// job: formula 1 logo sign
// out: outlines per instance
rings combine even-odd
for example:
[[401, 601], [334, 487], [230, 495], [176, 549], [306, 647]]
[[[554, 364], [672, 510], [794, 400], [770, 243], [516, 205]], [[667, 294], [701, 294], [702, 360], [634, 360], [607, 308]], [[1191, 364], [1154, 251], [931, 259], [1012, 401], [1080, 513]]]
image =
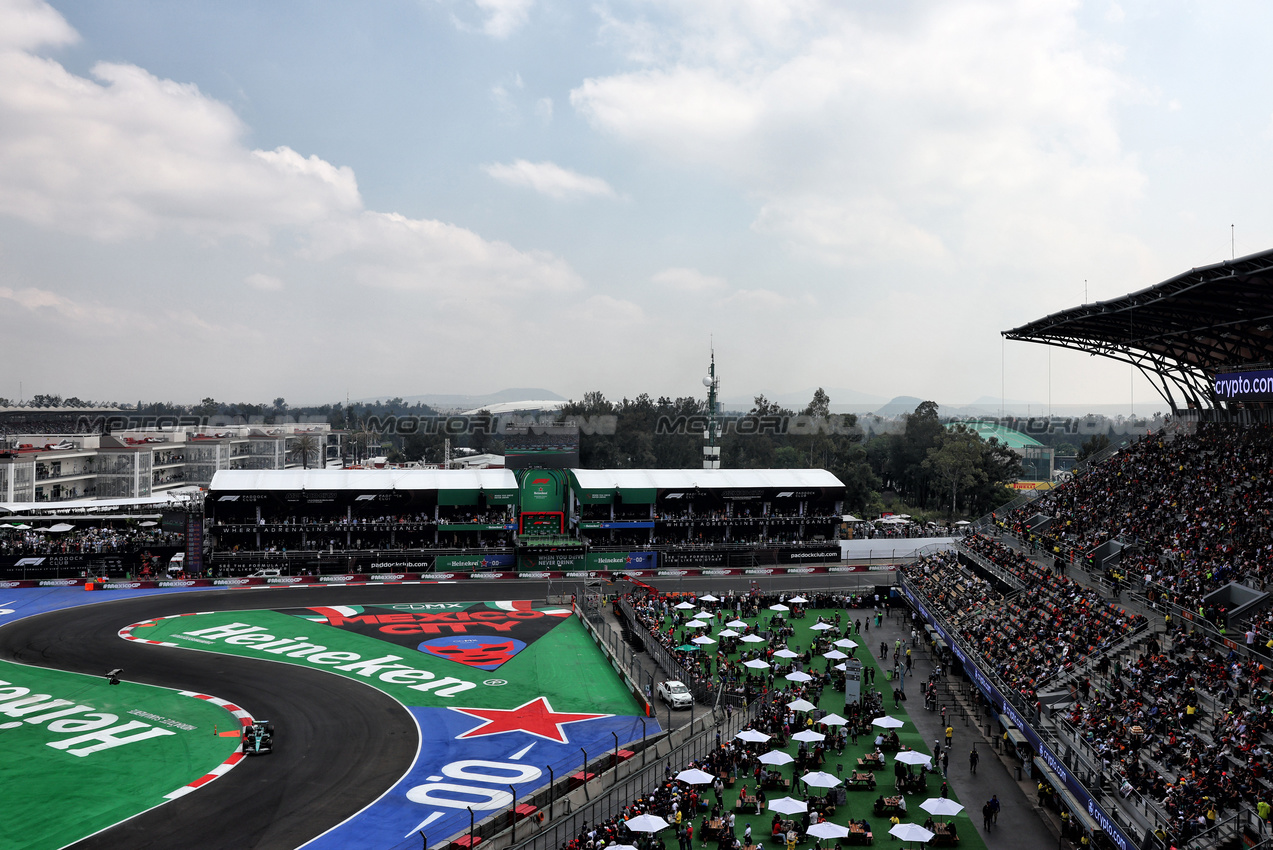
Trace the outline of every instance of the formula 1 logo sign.
[[400, 603], [384, 606], [324, 606], [283, 611], [288, 614], [414, 649], [436, 658], [487, 671], [496, 670], [550, 632], [572, 614], [568, 608], [535, 609], [528, 601], [507, 602], [413, 604]]

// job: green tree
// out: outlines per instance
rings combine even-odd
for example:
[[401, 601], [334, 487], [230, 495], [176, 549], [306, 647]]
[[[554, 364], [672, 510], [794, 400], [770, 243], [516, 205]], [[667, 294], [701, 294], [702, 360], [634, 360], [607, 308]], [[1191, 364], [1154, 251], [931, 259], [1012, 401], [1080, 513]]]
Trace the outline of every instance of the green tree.
[[1082, 461], [1108, 448], [1110, 444], [1110, 440], [1107, 434], [1102, 433], [1093, 435], [1083, 443], [1079, 450], [1077, 457], [1077, 461]]
[[957, 511], [957, 500], [959, 491], [969, 489], [985, 479], [985, 472], [982, 465], [982, 440], [976, 433], [961, 424], [951, 429], [944, 429], [935, 446], [929, 448], [921, 466], [932, 473], [940, 486], [950, 494], [949, 514], [952, 518]]

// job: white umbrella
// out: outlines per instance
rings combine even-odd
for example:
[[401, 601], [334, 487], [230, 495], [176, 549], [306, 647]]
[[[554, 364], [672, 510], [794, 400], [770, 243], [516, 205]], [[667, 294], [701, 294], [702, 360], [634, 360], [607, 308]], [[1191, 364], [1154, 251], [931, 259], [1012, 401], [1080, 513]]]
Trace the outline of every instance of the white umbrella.
[[886, 715], [881, 717], [876, 718], [872, 721], [872, 725], [880, 728], [891, 729], [900, 728], [904, 725], [904, 721]]
[[917, 824], [909, 823], [900, 823], [894, 826], [889, 830], [889, 834], [904, 841], [913, 841], [921, 843], [925, 843], [929, 841], [934, 837], [934, 833]]
[[825, 656], [823, 657], [834, 660], [840, 660], [848, 657], [846, 654], [838, 650], [833, 650], [823, 654]]
[[952, 817], [958, 815], [965, 807], [957, 802], [947, 798], [930, 798], [920, 803], [920, 807], [931, 814], [940, 817]]
[[694, 604], [687, 602], [681, 602], [675, 606], [677, 609], [686, 610], [692, 609], [696, 607]]
[[810, 711], [816, 708], [814, 704], [804, 699], [797, 699], [786, 704], [787, 707], [795, 711]]
[[779, 650], [774, 653], [775, 657], [786, 658], [794, 658], [799, 657], [799, 654], [785, 648], [780, 650]]
[[704, 628], [707, 624], [701, 621], [697, 620], [692, 620], [686, 623], [684, 627], [692, 629]]
[[792, 736], [793, 740], [805, 742], [820, 742], [825, 739], [825, 735], [811, 730], [804, 730], [797, 733]]
[[841, 780], [834, 776], [823, 771], [814, 771], [804, 775], [800, 779], [807, 785], [822, 788], [834, 787], [841, 784]]
[[841, 663], [834, 666], [835, 670], [843, 672], [847, 672], [847, 668], [845, 664]]
[[931, 756], [925, 754], [914, 750], [906, 750], [898, 753], [895, 757], [895, 761], [905, 764], [917, 765], [930, 763]]
[[763, 764], [777, 766], [788, 764], [794, 761], [794, 757], [787, 753], [781, 750], [772, 750], [760, 756], [758, 760]]
[[154, 521], [144, 521], [138, 524], [141, 527], [152, 527], [158, 525], [158, 523]]
[[810, 675], [801, 671], [796, 671], [786, 675], [786, 680], [797, 682], [806, 682], [811, 681], [813, 677]]
[[802, 596], [795, 596], [797, 597], [792, 597], [789, 601], [796, 604], [803, 604], [808, 602], [808, 600]]
[[692, 639], [690, 642], [701, 645], [716, 644], [715, 640], [706, 636], [699, 636]]
[[717, 637], [737, 637], [739, 633], [731, 629], [725, 629], [718, 633]]
[[651, 814], [643, 814], [634, 817], [626, 821], [627, 827], [632, 831], [653, 833], [661, 830], [669, 826], [668, 822], [662, 818]]
[[709, 594], [700, 597], [700, 601], [704, 601], [713, 602], [719, 601], [719, 598], [713, 595]]
[[56, 533], [61, 533], [75, 529], [73, 525], [65, 523], [59, 523], [50, 527], [48, 531]]
[[32, 529], [30, 525], [23, 523], [18, 523], [12, 526], [12, 527], [19, 530], [27, 530]]
[[818, 721], [823, 724], [831, 726], [838, 725], [846, 725], [848, 721], [844, 718], [834, 713], [825, 716]]
[[702, 610], [693, 616], [697, 619], [705, 619], [709, 620], [714, 617], [714, 613], [706, 610]]
[[748, 628], [749, 624], [743, 621], [736, 619], [725, 624], [732, 628]]
[[747, 634], [739, 639], [743, 642], [751, 643], [764, 642], [766, 639], [754, 634]]
[[639, 850], [633, 845], [615, 844], [607, 845], [606, 850]]
[[846, 649], [850, 649], [857, 648], [858, 644], [855, 642], [846, 638], [835, 641], [833, 645]]
[[772, 736], [756, 730], [746, 729], [738, 733], [735, 737], [746, 742], [757, 743], [768, 741]]
[[790, 814], [801, 813], [807, 811], [807, 804], [799, 800], [787, 796], [769, 801], [767, 807], [769, 810], [776, 811], [783, 814]]
[[821, 631], [825, 630], [834, 629], [835, 627], [834, 625], [823, 622], [821, 623], [816, 623], [809, 628], [815, 631]]
[[834, 839], [846, 837], [849, 833], [848, 828], [828, 821], [819, 821], [818, 823], [810, 825], [806, 831], [807, 835], [813, 836], [820, 839]]
[[769, 610], [780, 612], [790, 611], [790, 607], [783, 604], [779, 603], [769, 606]]
[[753, 669], [767, 669], [772, 666], [767, 662], [759, 659], [754, 659], [744, 663], [744, 666]]
[[675, 778], [680, 781], [693, 785], [697, 785], [710, 783], [715, 779], [712, 775], [700, 769], [687, 769], [678, 773]]

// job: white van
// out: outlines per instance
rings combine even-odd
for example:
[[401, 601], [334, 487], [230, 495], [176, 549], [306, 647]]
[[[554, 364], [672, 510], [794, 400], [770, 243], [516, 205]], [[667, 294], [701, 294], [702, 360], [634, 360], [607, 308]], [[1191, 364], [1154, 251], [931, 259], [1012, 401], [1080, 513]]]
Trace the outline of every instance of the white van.
[[185, 551], [179, 551], [172, 556], [167, 567], [167, 571], [170, 576], [179, 574], [185, 572]]
[[250, 575], [250, 577], [279, 577], [283, 574], [280, 569], [272, 569], [264, 569], [258, 570]]

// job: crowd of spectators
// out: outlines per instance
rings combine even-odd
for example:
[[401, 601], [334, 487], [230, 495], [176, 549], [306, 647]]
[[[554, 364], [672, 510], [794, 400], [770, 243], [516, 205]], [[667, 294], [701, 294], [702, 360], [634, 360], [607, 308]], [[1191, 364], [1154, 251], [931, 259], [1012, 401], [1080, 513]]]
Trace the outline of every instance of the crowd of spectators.
[[1170, 836], [1183, 842], [1213, 825], [1216, 817], [1267, 796], [1270, 763], [1265, 741], [1273, 726], [1268, 708], [1270, 697], [1266, 672], [1257, 660], [1242, 659], [1197, 634], [1178, 633], [1170, 637], [1170, 645], [1164, 650], [1155, 638], [1147, 642], [1144, 653], [1126, 665], [1106, 660], [1074, 686], [1076, 701], [1065, 717], [1108, 768], [1121, 776], [1124, 794], [1134, 790], [1160, 805], [1170, 820]]
[[77, 526], [70, 531], [56, 532], [46, 530], [51, 527], [22, 529], [0, 527], [0, 555], [12, 556], [35, 555], [92, 555], [130, 553], [159, 548], [184, 546], [185, 534], [127, 525], [117, 526]]
[[[1273, 452], [1273, 427], [1265, 425], [1237, 426], [1202, 424], [1194, 434], [1148, 436], [1072, 480], [1009, 515], [1005, 527], [1022, 540], [1032, 539], [1025, 523], [1037, 513], [1054, 518], [1046, 536], [1083, 554], [1114, 537], [1136, 545], [1124, 551], [1120, 572], [1142, 582], [1146, 590], [1188, 610], [1200, 610], [1205, 595], [1233, 580], [1263, 591], [1273, 588]], [[1273, 614], [1265, 613], [1258, 626], [1273, 627]]]

